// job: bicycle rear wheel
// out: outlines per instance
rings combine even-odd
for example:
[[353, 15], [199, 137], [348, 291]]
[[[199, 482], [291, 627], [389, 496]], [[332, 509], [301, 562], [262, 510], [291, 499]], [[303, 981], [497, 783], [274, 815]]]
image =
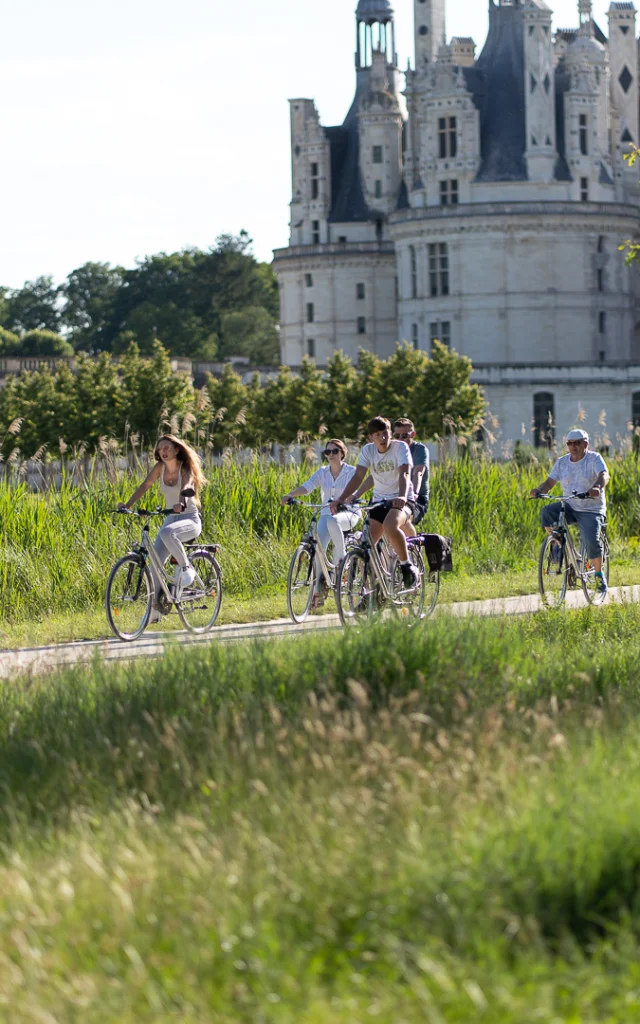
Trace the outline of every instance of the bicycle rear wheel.
[[[581, 545], [581, 562], [583, 569], [582, 586], [584, 594], [588, 602], [595, 606], [600, 606], [604, 601], [607, 595], [598, 590], [593, 565], [586, 553], [584, 545]], [[607, 538], [603, 531], [602, 538], [603, 555], [602, 566], [602, 572], [608, 586], [609, 580], [609, 547]]]
[[342, 564], [339, 576], [336, 597], [339, 616], [343, 626], [361, 626], [374, 614], [376, 590], [368, 560], [361, 549], [352, 548], [347, 554]]
[[184, 590], [176, 607], [180, 618], [185, 627], [195, 634], [208, 632], [214, 625], [220, 610], [222, 598], [222, 582], [220, 566], [214, 556], [209, 551], [201, 550], [190, 553], [190, 562], [196, 571], [196, 577], [192, 584]]
[[108, 621], [113, 632], [119, 639], [130, 641], [140, 637], [147, 625], [151, 609], [153, 594], [153, 584], [150, 572], [140, 556], [129, 554], [120, 559], [112, 568], [107, 584], [105, 602]]
[[313, 597], [316, 573], [315, 568], [315, 553], [311, 545], [302, 543], [295, 551], [290, 564], [287, 587], [287, 600], [290, 617], [294, 623], [303, 623], [309, 614]]
[[[538, 567], [538, 574], [539, 590], [544, 604], [550, 608], [560, 607], [565, 599], [567, 587], [567, 578], [566, 551], [564, 543], [557, 541], [549, 534], [544, 540], [541, 546]], [[559, 561], [555, 561], [553, 557], [554, 550], [559, 548]]]

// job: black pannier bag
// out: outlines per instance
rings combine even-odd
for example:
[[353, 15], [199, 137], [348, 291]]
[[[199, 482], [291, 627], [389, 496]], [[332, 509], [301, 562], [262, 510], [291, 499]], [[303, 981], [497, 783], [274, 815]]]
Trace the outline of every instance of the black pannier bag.
[[436, 534], [423, 534], [423, 546], [430, 571], [435, 572], [449, 572], [453, 571], [452, 557], [452, 540]]

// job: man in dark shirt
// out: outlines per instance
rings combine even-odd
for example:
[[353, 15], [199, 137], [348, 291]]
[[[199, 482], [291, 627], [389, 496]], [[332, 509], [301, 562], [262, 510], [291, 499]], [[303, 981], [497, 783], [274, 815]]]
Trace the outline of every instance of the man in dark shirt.
[[413, 524], [417, 525], [424, 517], [428, 509], [430, 493], [430, 469], [429, 452], [426, 445], [415, 440], [416, 434], [413, 422], [407, 418], [400, 418], [394, 422], [393, 427], [394, 438], [405, 442], [409, 445], [413, 461], [412, 480], [414, 490], [416, 494], [416, 511], [413, 517]]

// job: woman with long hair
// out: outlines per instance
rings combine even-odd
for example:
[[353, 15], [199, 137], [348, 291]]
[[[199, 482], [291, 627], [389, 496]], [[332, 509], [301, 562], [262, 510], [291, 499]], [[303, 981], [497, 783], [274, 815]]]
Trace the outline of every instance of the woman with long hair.
[[[202, 471], [201, 462], [197, 453], [189, 444], [173, 435], [166, 434], [160, 437], [155, 447], [154, 456], [156, 463], [143, 482], [126, 503], [121, 503], [120, 508], [130, 508], [158, 481], [167, 508], [172, 508], [173, 513], [167, 517], [155, 540], [155, 549], [163, 565], [172, 555], [179, 565], [174, 577], [177, 598], [183, 588], [190, 585], [195, 577], [195, 570], [190, 566], [183, 542], [195, 540], [201, 533], [202, 527], [199, 509], [199, 496], [201, 488], [207, 483]], [[154, 578], [155, 590], [150, 623], [157, 623], [162, 618], [158, 602], [161, 588], [160, 581]], [[182, 497], [182, 491], [193, 488], [194, 496]]]
[[[291, 498], [306, 495], [319, 488], [323, 505], [317, 527], [318, 539], [325, 551], [333, 543], [333, 553], [332, 564], [336, 566], [344, 559], [346, 552], [344, 534], [354, 529], [360, 518], [360, 514], [348, 511], [343, 511], [332, 515], [328, 505], [346, 486], [355, 472], [355, 467], [347, 462], [347, 447], [342, 440], [334, 438], [328, 441], [322, 454], [328, 464], [316, 470], [306, 482], [293, 489], [281, 499], [283, 505]], [[312, 604], [313, 609], [321, 607], [325, 600], [325, 587], [319, 561], [316, 567], [315, 591]]]

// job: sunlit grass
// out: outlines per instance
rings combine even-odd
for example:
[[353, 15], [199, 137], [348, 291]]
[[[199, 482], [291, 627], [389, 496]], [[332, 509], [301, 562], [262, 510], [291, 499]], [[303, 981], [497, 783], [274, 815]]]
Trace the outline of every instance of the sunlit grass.
[[[3, 525], [3, 544], [0, 550], [0, 630], [6, 637], [29, 636], [32, 644], [45, 635], [54, 640], [54, 627], [42, 629], [37, 624], [62, 622], [66, 616], [77, 616], [77, 628], [60, 626], [61, 635], [100, 635], [80, 623], [98, 623], [109, 568], [140, 534], [133, 524], [109, 513], [119, 500], [130, 496], [137, 479], [130, 478], [112, 486], [96, 474], [85, 489], [64, 485], [60, 491], [34, 495], [21, 486], [0, 485], [0, 520]], [[535, 567], [540, 534], [538, 523], [540, 504], [526, 500], [530, 487], [546, 475], [548, 465], [522, 466], [467, 460], [438, 466], [433, 473], [432, 504], [424, 529], [454, 537], [454, 575], [443, 580], [443, 600], [467, 600], [535, 590]], [[279, 594], [283, 598], [289, 560], [309, 515], [302, 510], [281, 507], [279, 499], [309, 472], [301, 467], [281, 467], [256, 460], [246, 465], [233, 464], [206, 469], [211, 482], [203, 494], [204, 539], [221, 542], [220, 559], [223, 569], [226, 615], [233, 616], [232, 603], [253, 599], [269, 618]], [[614, 561], [613, 582], [629, 582], [639, 558], [640, 509], [637, 492], [637, 463], [631, 455], [612, 461], [613, 480], [610, 490], [610, 532]]]

